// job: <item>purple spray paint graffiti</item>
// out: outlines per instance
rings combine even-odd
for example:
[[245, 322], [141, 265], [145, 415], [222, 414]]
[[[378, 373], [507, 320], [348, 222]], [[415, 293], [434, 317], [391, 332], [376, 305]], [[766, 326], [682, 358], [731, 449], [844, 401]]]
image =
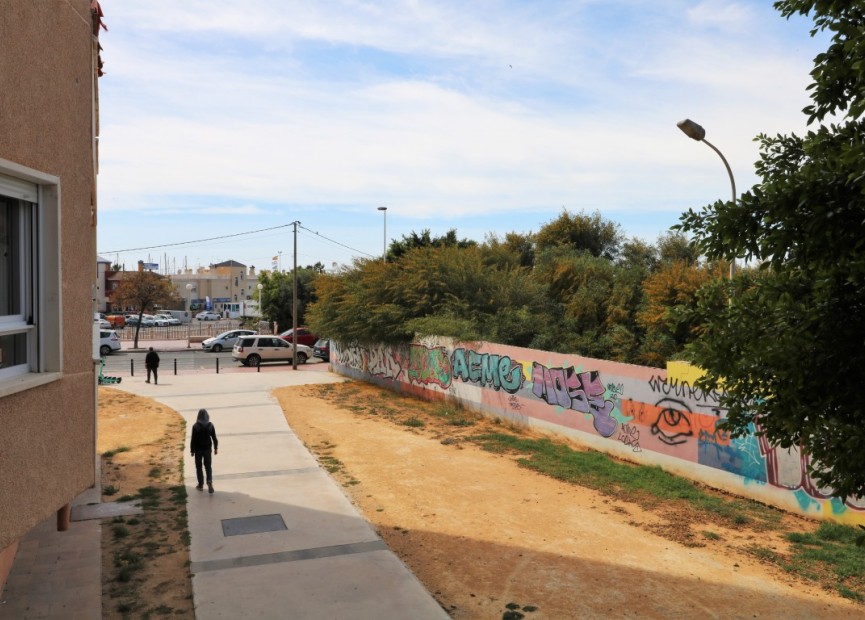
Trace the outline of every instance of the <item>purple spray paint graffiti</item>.
[[611, 437], [617, 428], [617, 421], [610, 416], [615, 404], [604, 398], [605, 388], [596, 371], [577, 373], [573, 366], [564, 368], [549, 368], [534, 361], [532, 377], [533, 383], [532, 392], [534, 396], [544, 399], [550, 404], [592, 415], [594, 429], [604, 437]]

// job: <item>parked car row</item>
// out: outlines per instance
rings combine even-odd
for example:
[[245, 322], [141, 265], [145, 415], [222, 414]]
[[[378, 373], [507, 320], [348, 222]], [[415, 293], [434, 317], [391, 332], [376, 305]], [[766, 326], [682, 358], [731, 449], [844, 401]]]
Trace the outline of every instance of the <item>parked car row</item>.
[[[248, 329], [237, 329], [226, 331], [202, 342], [203, 351], [219, 352], [232, 348], [232, 358], [245, 366], [256, 366], [264, 362], [281, 361], [292, 363], [293, 344], [289, 339], [282, 336], [262, 335]], [[314, 347], [298, 342], [296, 346], [298, 364], [305, 364], [312, 356], [329, 362], [329, 339], [317, 338], [305, 328], [298, 328], [298, 341], [305, 340], [309, 343], [310, 337], [314, 338]], [[109, 329], [100, 329], [100, 354], [104, 356], [121, 348], [120, 341], [115, 331], [111, 330], [108, 323]], [[146, 317], [155, 324], [156, 317], [145, 314], [142, 318], [142, 326]], [[287, 335], [291, 337], [293, 331], [288, 329]], [[99, 319], [100, 325], [106, 319]], [[163, 315], [162, 320], [167, 320]]]

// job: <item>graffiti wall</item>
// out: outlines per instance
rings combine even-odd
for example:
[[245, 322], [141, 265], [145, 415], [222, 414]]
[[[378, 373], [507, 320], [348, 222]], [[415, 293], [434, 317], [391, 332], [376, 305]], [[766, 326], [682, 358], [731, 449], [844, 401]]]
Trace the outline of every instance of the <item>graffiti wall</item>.
[[641, 464], [651, 464], [710, 485], [809, 516], [865, 525], [865, 498], [852, 498], [844, 503], [832, 497], [832, 489], [820, 488], [807, 473], [807, 457], [794, 450], [775, 448], [756, 435], [733, 439], [716, 427], [725, 415], [718, 393], [706, 393], [695, 386], [694, 368], [672, 362], [666, 370], [487, 343], [462, 343], [433, 339], [397, 347], [354, 347], [331, 343], [331, 363], [335, 372], [431, 399], [453, 399], [485, 414], [569, 438], [582, 444]]

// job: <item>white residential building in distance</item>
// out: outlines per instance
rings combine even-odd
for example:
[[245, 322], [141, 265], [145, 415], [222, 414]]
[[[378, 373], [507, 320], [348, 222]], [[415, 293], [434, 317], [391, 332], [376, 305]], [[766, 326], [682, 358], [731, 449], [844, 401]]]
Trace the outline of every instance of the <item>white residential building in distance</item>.
[[185, 301], [184, 308], [194, 314], [205, 309], [209, 305], [210, 309], [223, 315], [234, 318], [242, 316], [258, 316], [257, 289], [258, 277], [254, 266], [246, 266], [233, 259], [204, 268], [179, 270], [169, 276], [175, 287], [179, 297]]

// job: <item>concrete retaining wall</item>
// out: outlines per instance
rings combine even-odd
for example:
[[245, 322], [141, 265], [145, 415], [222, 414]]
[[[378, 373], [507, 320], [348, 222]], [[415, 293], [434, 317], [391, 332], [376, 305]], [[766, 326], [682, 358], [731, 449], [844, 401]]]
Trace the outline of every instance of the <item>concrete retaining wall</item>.
[[733, 440], [715, 426], [724, 416], [717, 393], [704, 393], [693, 386], [695, 376], [689, 366], [672, 364], [666, 370], [482, 342], [460, 343], [442, 339], [430, 339], [404, 346], [350, 347], [331, 342], [331, 363], [335, 372], [429, 399], [453, 399], [476, 411], [570, 439], [580, 444], [641, 464], [651, 464], [709, 485], [808, 516], [852, 524], [865, 524], [865, 499], [848, 499], [847, 503], [831, 498], [831, 489], [820, 489], [807, 473], [807, 461], [796, 451], [770, 447], [766, 441], [753, 435]]

